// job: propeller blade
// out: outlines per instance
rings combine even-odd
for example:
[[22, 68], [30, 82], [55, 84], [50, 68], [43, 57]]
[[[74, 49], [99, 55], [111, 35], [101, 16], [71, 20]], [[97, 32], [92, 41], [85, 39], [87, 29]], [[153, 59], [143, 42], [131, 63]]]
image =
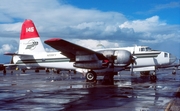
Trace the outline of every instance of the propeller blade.
[[[137, 64], [136, 59], [137, 57], [136, 56], [132, 56], [131, 69], [131, 75], [133, 75], [133, 72], [134, 64]], [[133, 51], [133, 53], [134, 53], [134, 52]]]

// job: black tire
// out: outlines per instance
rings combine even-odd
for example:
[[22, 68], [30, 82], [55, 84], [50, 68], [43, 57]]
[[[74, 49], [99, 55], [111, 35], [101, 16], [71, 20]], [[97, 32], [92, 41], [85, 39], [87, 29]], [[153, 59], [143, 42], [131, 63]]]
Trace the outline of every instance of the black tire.
[[46, 73], [49, 73], [49, 69], [48, 70], [47, 68]]
[[88, 82], [92, 82], [96, 81], [97, 76], [95, 72], [93, 71], [88, 71], [86, 74], [86, 81]]
[[25, 69], [20, 70], [24, 73], [25, 73]]
[[60, 70], [57, 70], [57, 74], [61, 73], [60, 72]]
[[40, 71], [37, 69], [35, 69], [35, 72], [38, 73]]
[[173, 69], [172, 74], [175, 75], [176, 73], [175, 69], [174, 71]]
[[3, 70], [3, 74], [6, 74], [6, 70]]
[[151, 75], [150, 78], [151, 81], [156, 81], [157, 79], [156, 75]]
[[150, 71], [141, 71], [140, 74], [143, 75], [149, 75], [150, 73]]

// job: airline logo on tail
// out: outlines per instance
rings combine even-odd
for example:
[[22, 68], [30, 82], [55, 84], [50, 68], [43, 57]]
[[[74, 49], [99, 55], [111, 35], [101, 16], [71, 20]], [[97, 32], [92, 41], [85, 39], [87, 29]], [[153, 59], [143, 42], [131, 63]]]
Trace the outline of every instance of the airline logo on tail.
[[30, 40], [27, 44], [26, 48], [24, 49], [30, 49], [31, 50], [35, 49], [35, 48], [38, 44], [39, 43], [33, 40]]

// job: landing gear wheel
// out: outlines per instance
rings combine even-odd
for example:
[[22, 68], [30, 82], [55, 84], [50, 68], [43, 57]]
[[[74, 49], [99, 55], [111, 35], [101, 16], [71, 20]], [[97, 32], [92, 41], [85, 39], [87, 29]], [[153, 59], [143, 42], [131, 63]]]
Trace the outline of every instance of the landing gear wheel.
[[20, 70], [24, 73], [25, 73], [25, 69]]
[[60, 70], [57, 70], [57, 74], [61, 73], [60, 72]]
[[176, 74], [176, 70], [173, 70], [172, 73], [174, 76]]
[[140, 74], [143, 75], [149, 75], [150, 73], [150, 71], [141, 71]]
[[75, 69], [73, 72], [75, 75], [77, 73]]
[[49, 73], [50, 72], [49, 69], [46, 69], [46, 73]]
[[152, 81], [156, 81], [157, 79], [156, 75], [150, 75], [150, 80]]
[[35, 69], [35, 72], [38, 73], [40, 71], [37, 69]]
[[88, 82], [92, 82], [96, 81], [97, 76], [95, 72], [93, 71], [88, 71], [86, 74], [86, 81]]
[[6, 74], [6, 70], [3, 70], [3, 74]]

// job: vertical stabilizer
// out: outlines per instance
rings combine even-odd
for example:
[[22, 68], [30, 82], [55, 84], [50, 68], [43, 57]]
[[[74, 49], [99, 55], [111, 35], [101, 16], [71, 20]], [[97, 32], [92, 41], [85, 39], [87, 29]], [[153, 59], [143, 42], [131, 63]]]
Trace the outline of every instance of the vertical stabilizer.
[[21, 54], [32, 54], [30, 55], [36, 54], [41, 52], [45, 52], [43, 45], [41, 41], [38, 33], [34, 24], [32, 20], [27, 19], [27, 21], [26, 19], [22, 25], [21, 33], [20, 36], [19, 51], [18, 53]]

